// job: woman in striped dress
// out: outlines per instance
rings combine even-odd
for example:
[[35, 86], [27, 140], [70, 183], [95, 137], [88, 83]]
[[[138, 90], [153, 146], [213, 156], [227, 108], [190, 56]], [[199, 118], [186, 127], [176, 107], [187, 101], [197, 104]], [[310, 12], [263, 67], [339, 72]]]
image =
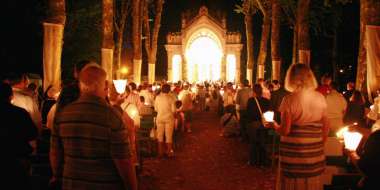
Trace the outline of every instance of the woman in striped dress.
[[324, 188], [320, 178], [325, 166], [324, 143], [328, 133], [328, 123], [326, 117], [326, 101], [323, 95], [315, 90], [317, 85], [314, 75], [308, 66], [303, 64], [295, 64], [288, 69], [285, 81], [285, 88], [292, 93], [286, 96], [283, 100], [280, 107], [281, 117], [281, 124], [274, 123], [266, 125], [275, 128], [277, 132], [281, 135], [279, 167], [277, 179], [277, 190], [320, 190]]

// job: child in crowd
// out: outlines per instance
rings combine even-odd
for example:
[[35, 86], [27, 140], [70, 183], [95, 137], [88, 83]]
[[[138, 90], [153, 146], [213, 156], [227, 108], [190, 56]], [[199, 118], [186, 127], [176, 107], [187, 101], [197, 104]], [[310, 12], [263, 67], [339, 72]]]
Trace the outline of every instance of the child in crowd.
[[149, 115], [148, 116], [153, 114], [153, 110], [152, 106], [147, 104], [145, 101], [145, 100], [144, 96], [140, 96], [140, 101], [141, 103], [138, 108], [140, 116], [145, 116]]
[[235, 108], [233, 107], [235, 106], [227, 106], [225, 110], [225, 112], [220, 121], [221, 125], [221, 131], [220, 136], [230, 137], [234, 136], [238, 136], [239, 134], [238, 124], [238, 120]]
[[185, 117], [183, 111], [181, 110], [182, 104], [183, 103], [179, 100], [178, 99], [175, 103], [176, 108], [175, 119], [175, 130], [178, 130], [179, 129], [183, 131], [185, 129], [184, 125], [185, 123], [184, 121]]

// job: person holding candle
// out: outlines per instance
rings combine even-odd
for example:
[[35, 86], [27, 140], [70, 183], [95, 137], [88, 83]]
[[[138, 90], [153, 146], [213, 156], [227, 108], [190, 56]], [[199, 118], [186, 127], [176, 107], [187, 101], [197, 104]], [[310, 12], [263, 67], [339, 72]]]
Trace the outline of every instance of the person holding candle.
[[281, 135], [280, 146], [280, 152], [277, 182], [277, 190], [298, 189], [319, 190], [324, 188], [321, 179], [321, 175], [324, 171], [325, 166], [324, 143], [327, 137], [329, 126], [326, 114], [326, 110], [327, 104], [324, 96], [315, 90], [317, 86], [317, 82], [311, 69], [306, 64], [294, 64], [288, 69], [285, 81], [285, 88], [292, 93], [284, 97], [279, 109], [281, 113], [281, 124], [277, 124], [276, 122], [266, 123], [265, 126], [272, 127]]
[[363, 176], [358, 185], [359, 188], [365, 190], [369, 189], [373, 189], [378, 186], [377, 179], [379, 178], [380, 164], [379, 159], [380, 161], [380, 148], [379, 150], [380, 142], [380, 130], [377, 130], [370, 135], [363, 148], [362, 152], [358, 153], [358, 152], [354, 150], [350, 150], [346, 149], [348, 155], [353, 163], [359, 170]]
[[249, 142], [249, 165], [264, 166], [266, 158], [265, 146], [266, 132], [267, 132], [263, 126], [262, 117], [263, 113], [267, 111], [271, 108], [269, 100], [263, 97], [262, 98], [263, 89], [261, 85], [257, 84], [253, 86], [253, 93], [254, 97], [249, 98], [247, 102], [247, 120], [248, 124], [247, 125], [247, 131]]

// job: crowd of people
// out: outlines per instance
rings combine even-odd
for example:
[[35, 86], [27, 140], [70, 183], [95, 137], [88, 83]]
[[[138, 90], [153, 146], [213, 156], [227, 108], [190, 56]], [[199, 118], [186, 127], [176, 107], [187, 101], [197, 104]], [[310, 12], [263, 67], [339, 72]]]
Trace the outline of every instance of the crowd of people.
[[[49, 157], [52, 175], [49, 183], [50, 187], [59, 187], [66, 189], [139, 189], [135, 170], [138, 163], [138, 149], [136, 132], [140, 125], [140, 118], [149, 115], [155, 115], [154, 136], [157, 140], [158, 158], [175, 156], [173, 141], [175, 132], [192, 132], [193, 111], [202, 112], [206, 111], [218, 113], [220, 117], [220, 137], [236, 137], [249, 144], [249, 153], [248, 164], [257, 167], [267, 167], [269, 159], [266, 146], [269, 131], [275, 132], [279, 137], [279, 161], [277, 179], [277, 189], [324, 189], [320, 178], [324, 171], [325, 163], [324, 151], [326, 139], [334, 135], [342, 126], [354, 124], [364, 128], [373, 128], [367, 144], [361, 152], [349, 152], [348, 154], [365, 176], [362, 187], [368, 187], [373, 181], [380, 164], [373, 159], [379, 158], [378, 144], [379, 140], [377, 129], [379, 118], [380, 98], [376, 98], [372, 108], [361, 92], [354, 89], [353, 83], [348, 83], [346, 91], [340, 93], [329, 75], [323, 75], [319, 86], [313, 73], [307, 65], [299, 64], [292, 65], [289, 69], [283, 84], [276, 80], [270, 81], [259, 79], [255, 85], [246, 79], [239, 84], [224, 81], [195, 83], [183, 82], [172, 83], [164, 82], [152, 84], [145, 83], [138, 85], [132, 82], [128, 84], [124, 93], [119, 94], [112, 83], [106, 80], [106, 72], [95, 63], [90, 61], [83, 61], [76, 64], [73, 75], [73, 80], [62, 85], [61, 90], [49, 85], [44, 92], [40, 92], [36, 86], [29, 85], [26, 75], [12, 75], [3, 80], [0, 86], [1, 110], [4, 117], [5, 133], [2, 133], [2, 147], [7, 153], [4, 167], [11, 183], [15, 178], [19, 182], [11, 184], [17, 189], [27, 188], [30, 172], [30, 156], [38, 151], [39, 140], [44, 132], [48, 131], [50, 140]], [[274, 111], [274, 122], [269, 122], [264, 119], [263, 112]], [[6, 146], [10, 143], [16, 146]]]

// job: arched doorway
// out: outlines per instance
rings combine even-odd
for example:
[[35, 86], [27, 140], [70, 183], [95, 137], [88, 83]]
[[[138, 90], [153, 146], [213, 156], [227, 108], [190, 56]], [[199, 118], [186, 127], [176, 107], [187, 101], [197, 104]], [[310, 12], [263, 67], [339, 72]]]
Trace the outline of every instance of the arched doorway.
[[181, 21], [181, 31], [177, 32], [170, 32], [167, 36], [167, 43], [165, 47], [167, 51], [168, 61], [167, 80], [175, 82], [178, 80], [183, 80], [191, 82], [208, 81], [208, 80], [215, 81], [220, 79], [224, 81], [239, 82], [240, 78], [240, 56], [243, 45], [241, 43], [241, 34], [237, 32], [233, 32], [227, 31], [226, 17], [214, 17], [209, 14], [207, 7], [200, 7], [198, 15], [183, 13]]
[[221, 79], [221, 72], [223, 52], [219, 39], [210, 31], [206, 29], [200, 29], [199, 31], [195, 32], [188, 42], [186, 49], [185, 55], [187, 63], [187, 77], [190, 82], [205, 81], [215, 81]]

